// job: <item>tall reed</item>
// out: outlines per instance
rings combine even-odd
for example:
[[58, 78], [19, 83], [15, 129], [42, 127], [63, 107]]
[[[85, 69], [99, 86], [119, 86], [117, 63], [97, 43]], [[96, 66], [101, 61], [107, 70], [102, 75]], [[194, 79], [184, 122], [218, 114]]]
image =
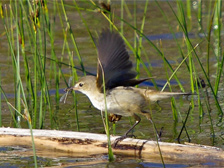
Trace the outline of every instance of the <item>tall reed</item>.
[[[26, 99], [26, 97], [22, 83], [21, 77], [20, 74], [20, 61], [19, 54], [20, 56], [19, 33], [19, 27], [17, 17], [17, 3], [15, 3], [15, 14], [16, 12], [15, 22], [16, 28], [15, 26], [16, 32], [16, 43], [15, 41], [17, 48], [17, 58], [13, 50], [14, 45], [12, 45], [12, 42], [14, 42], [14, 38], [10, 38], [10, 35], [4, 19], [4, 14], [2, 13], [1, 12], [6, 34], [10, 50], [10, 52], [12, 56], [12, 60], [15, 72], [16, 85], [15, 89], [17, 98], [19, 99], [19, 102], [16, 98], [17, 102], [16, 100], [15, 104], [17, 108], [14, 108], [8, 101], [6, 97], [7, 104], [8, 103], [15, 111], [15, 122], [16, 126], [20, 126], [20, 121], [17, 119], [22, 116], [23, 116], [27, 119], [29, 127], [31, 132], [32, 144], [34, 159], [35, 167], [37, 167], [37, 161], [36, 157], [35, 146], [33, 137], [32, 132], [32, 127], [30, 115], [28, 111], [28, 107]], [[22, 102], [24, 106], [24, 115], [20, 113], [21, 109], [20, 103], [21, 105], [21, 100], [23, 100]], [[1, 90], [2, 92], [2, 88], [1, 86]], [[20, 96], [21, 94], [21, 98]]]
[[217, 0], [215, 5], [214, 8], [214, 24], [213, 22], [214, 36], [215, 39], [214, 44], [214, 48], [215, 54], [217, 58], [217, 73], [216, 71], [217, 77], [215, 83], [214, 92], [216, 96], [218, 93], [220, 81], [221, 76], [223, 67], [223, 60], [224, 60], [222, 52], [222, 42], [221, 38], [222, 24], [222, 0]]
[[[0, 127], [2, 127], [2, 101], [1, 103], [2, 99], [2, 92], [0, 88]], [[0, 87], [1, 85], [1, 68], [0, 70]], [[1, 3], [0, 6], [1, 8]]]
[[[223, 116], [223, 112], [218, 99], [217, 98], [216, 93], [212, 85], [209, 77], [209, 73], [206, 73], [206, 72], [198, 55], [196, 51], [197, 50], [193, 50], [194, 55], [198, 63], [200, 68], [204, 75], [208, 83], [208, 87], [209, 87], [211, 91], [217, 107], [218, 112]], [[185, 26], [184, 28], [184, 24], [177, 18], [178, 21], [182, 30], [184, 31], [185, 35], [187, 35], [187, 32]], [[209, 114], [209, 118], [211, 123], [211, 125], [214, 125], [213, 124], [210, 113], [210, 107], [207, 105], [207, 109]], [[188, 38], [186, 38], [188, 42], [189, 49], [193, 48], [192, 47], [192, 45], [188, 36], [185, 36]], [[208, 38], [208, 48], [210, 48], [211, 47], [210, 38]], [[192, 72], [196, 73], [194, 64], [191, 64], [194, 70], [195, 71], [193, 71], [192, 70], [190, 74], [192, 74]], [[201, 101], [202, 100], [198, 99], [199, 104], [199, 108], [202, 109], [201, 106]], [[207, 72], [209, 72], [209, 64], [207, 64]], [[193, 87], [194, 83], [192, 82], [191, 81], [192, 90], [194, 86]], [[213, 133], [214, 135], [214, 130], [212, 126], [212, 135]], [[211, 50], [206, 50], [208, 51], [207, 55], [211, 54], [208, 52]], [[198, 80], [197, 75], [196, 76], [196, 81]], [[180, 4], [182, 9], [183, 9], [182, 4]], [[209, 19], [208, 21], [210, 23], [211, 23]], [[201, 114], [201, 109], [200, 111], [200, 116]], [[207, 36], [210, 37], [210, 34]], [[172, 8], [170, 4], [169, 4], [171, 8]], [[211, 31], [208, 32], [211, 33]], [[209, 60], [209, 58], [206, 59]], [[193, 79], [192, 77], [191, 79]], [[209, 103], [205, 103], [207, 104]], [[210, 27], [211, 29], [211, 26]], [[198, 92], [198, 89], [197, 90]], [[199, 95], [199, 92], [198, 93]]]

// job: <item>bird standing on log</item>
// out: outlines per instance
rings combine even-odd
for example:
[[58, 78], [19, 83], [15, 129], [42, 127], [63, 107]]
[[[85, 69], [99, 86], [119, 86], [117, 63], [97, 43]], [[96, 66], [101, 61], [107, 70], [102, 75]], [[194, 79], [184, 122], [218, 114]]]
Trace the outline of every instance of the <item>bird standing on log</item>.
[[106, 102], [108, 114], [109, 113], [115, 114], [121, 116], [132, 116], [135, 118], [136, 122], [119, 140], [126, 138], [131, 131], [141, 120], [139, 114], [146, 116], [151, 122], [151, 117], [146, 108], [152, 102], [178, 95], [188, 95], [188, 93], [176, 92], [163, 92], [146, 89], [139, 88], [133, 87], [150, 78], [138, 79], [140, 80], [135, 79], [137, 74], [132, 69], [133, 65], [129, 58], [129, 55], [127, 51], [123, 40], [120, 35], [114, 32], [110, 32], [109, 30], [103, 30], [99, 38], [97, 46], [98, 53], [98, 57], [97, 76], [85, 76], [80, 78], [79, 80], [71, 89], [81, 92], [87, 96], [95, 108], [105, 112], [105, 104], [103, 86], [103, 77], [104, 77], [106, 93]]

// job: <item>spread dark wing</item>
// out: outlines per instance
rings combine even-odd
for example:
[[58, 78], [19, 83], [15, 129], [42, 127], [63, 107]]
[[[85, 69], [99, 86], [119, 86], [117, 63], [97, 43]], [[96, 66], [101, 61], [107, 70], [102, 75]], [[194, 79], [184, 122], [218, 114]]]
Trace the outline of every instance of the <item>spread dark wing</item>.
[[[103, 84], [103, 77], [102, 75], [104, 71], [104, 73], [105, 85], [106, 89], [111, 89], [118, 86], [133, 86], [140, 83], [145, 80], [135, 80], [136, 74], [135, 72], [131, 71], [132, 67], [132, 63], [129, 59], [129, 55], [127, 51], [126, 50], [124, 42], [122, 38], [117, 33], [111, 32], [108, 30], [104, 30], [100, 35], [97, 47], [99, 60], [97, 70], [97, 85], [98, 89], [102, 92]], [[103, 67], [103, 72], [102, 70]]]

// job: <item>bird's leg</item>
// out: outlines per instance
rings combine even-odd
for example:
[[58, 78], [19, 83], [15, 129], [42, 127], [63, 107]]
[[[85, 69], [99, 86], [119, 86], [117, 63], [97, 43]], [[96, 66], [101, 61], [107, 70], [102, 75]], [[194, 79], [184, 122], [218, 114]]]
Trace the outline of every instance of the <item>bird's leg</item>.
[[146, 117], [152, 124], [155, 130], [157, 137], [158, 141], [161, 141], [160, 137], [161, 139], [161, 134], [162, 128], [159, 134], [156, 127], [156, 126], [153, 121], [151, 116], [148, 112], [142, 111], [142, 112]]
[[128, 135], [135, 127], [137, 125], [140, 123], [141, 119], [138, 115], [135, 114], [133, 115], [135, 119], [135, 124], [126, 132], [124, 136], [128, 137]]
[[137, 125], [140, 123], [141, 119], [138, 115], [135, 114], [133, 115], [136, 121], [134, 125], [122, 136], [116, 139], [113, 145], [114, 149], [116, 147], [117, 143], [123, 140], [128, 137], [130, 136], [128, 135], [135, 127]]

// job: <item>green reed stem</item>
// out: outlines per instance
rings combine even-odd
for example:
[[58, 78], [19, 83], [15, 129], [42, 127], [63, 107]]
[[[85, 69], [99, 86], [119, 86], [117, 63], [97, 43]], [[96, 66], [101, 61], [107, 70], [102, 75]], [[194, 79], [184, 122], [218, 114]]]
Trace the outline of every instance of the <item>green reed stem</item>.
[[[19, 30], [17, 22], [18, 24], [18, 16], [17, 18], [18, 14], [17, 3], [18, 2], [13, 3], [14, 5], [14, 6], [11, 4], [14, 8], [15, 10], [15, 14], [16, 18], [15, 16], [16, 30], [16, 46], [15, 48], [17, 52], [16, 53], [16, 61], [14, 62], [15, 66], [15, 72], [16, 70], [15, 79], [15, 98], [16, 96], [15, 103], [15, 107], [19, 110], [21, 110], [20, 97], [20, 91], [21, 93], [19, 82], [20, 82], [19, 77], [20, 79], [19, 73], [20, 75], [20, 57], [19, 40]], [[15, 117], [18, 123], [20, 120], [19, 119], [19, 116], [17, 116], [17, 113], [15, 113]], [[20, 123], [17, 124], [21, 125], [20, 124]], [[18, 119], [16, 118], [18, 117]], [[13, 14], [13, 11], [12, 12]]]
[[[48, 15], [48, 10], [45, 10], [45, 16], [46, 14], [45, 18], [46, 24], [48, 28], [49, 29], [47, 29], [50, 40], [51, 50], [51, 55], [52, 59], [56, 60], [56, 62], [52, 62], [53, 70], [54, 70], [53, 73], [55, 82], [55, 86], [57, 89], [56, 88], [55, 98], [56, 104], [59, 104], [59, 79], [57, 71], [58, 71], [57, 68], [57, 64], [58, 60], [56, 56], [54, 44], [54, 31], [53, 33], [54, 27], [54, 22], [52, 23], [50, 23], [49, 14]], [[55, 113], [52, 111], [50, 111], [50, 118], [51, 124], [51, 128], [54, 128], [55, 120], [54, 121]], [[47, 9], [47, 4], [45, 4], [45, 9]], [[54, 8], [54, 12], [56, 13], [55, 10]]]
[[[156, 3], [158, 7], [159, 7], [160, 11], [165, 19], [169, 27], [170, 32], [172, 33], [174, 40], [175, 40], [178, 47], [179, 52], [183, 59], [184, 59], [185, 55], [184, 57], [184, 52], [183, 52], [179, 43], [177, 39], [173, 30], [173, 28], [172, 28], [167, 15], [166, 15], [164, 10], [163, 10], [157, 0]], [[185, 65], [186, 65], [188, 71], [191, 71], [189, 70], [189, 66], [187, 62], [187, 61], [185, 61]]]
[[69, 31], [70, 36], [72, 40], [76, 53], [80, 64], [83, 72], [84, 74], [85, 76], [86, 74], [85, 69], [83, 63], [80, 53], [78, 48], [77, 43], [75, 39], [75, 37], [72, 30], [69, 20], [67, 16], [66, 10], [65, 9], [63, 0], [61, 0], [61, 4], [65, 19], [66, 20], [67, 28]]
[[209, 88], [210, 86], [211, 92], [215, 100], [215, 103], [218, 109], [220, 115], [223, 116], [223, 112], [218, 100], [217, 96], [216, 96], [213, 88], [210, 81], [207, 76], [202, 64], [200, 61], [199, 57], [197, 55], [196, 57], [198, 62], [205, 76], [208, 83]]
[[215, 88], [214, 89], [215, 95], [218, 95], [219, 86], [223, 72], [224, 58], [224, 52], [222, 56], [221, 59], [222, 57], [221, 62], [218, 62], [217, 73], [215, 84]]
[[[159, 140], [158, 138], [160, 138], [156, 135], [158, 135], [157, 129], [155, 123], [153, 122], [153, 118], [149, 119], [153, 126], [154, 133], [155, 137], [159, 152], [160, 158], [164, 168], [166, 167], [165, 164], [163, 157], [163, 155], [160, 147]], [[151, 115], [150, 113], [151, 117], [154, 116], [152, 114], [152, 110], [150, 106], [150, 111]]]
[[[36, 127], [37, 119], [37, 114], [39, 106], [39, 104], [37, 105], [38, 98], [37, 95], [37, 91], [41, 90], [39, 91], [45, 93], [41, 98], [45, 97], [44, 98], [44, 104], [47, 104], [49, 108], [49, 112], [52, 113], [51, 104], [48, 88], [46, 80], [45, 71], [46, 58], [39, 55], [46, 55], [46, 32], [44, 32], [48, 29], [42, 29], [45, 31], [42, 31], [40, 31], [39, 27], [47, 27], [44, 25], [49, 25], [49, 23], [44, 24], [49, 20], [48, 17], [47, 6], [41, 6], [40, 3], [32, 5], [30, 2], [27, 2], [28, 6], [24, 6], [24, 2], [20, 1], [21, 15], [23, 14], [23, 16], [21, 20], [25, 20], [21, 26], [22, 42], [22, 50], [26, 72], [27, 83], [28, 89], [29, 87], [28, 92], [32, 91], [31, 92], [31, 97], [34, 101], [33, 102], [33, 109], [32, 113], [33, 119], [34, 128]], [[29, 59], [23, 50], [27, 44], [24, 43], [24, 30], [23, 26], [25, 22], [26, 26], [26, 31], [30, 37], [31, 38], [27, 38], [29, 44], [34, 52], [32, 52], [34, 56], [32, 57], [33, 59], [34, 66], [32, 66], [28, 62]], [[44, 118], [39, 118], [39, 128], [43, 128], [44, 123], [43, 122]], [[39, 10], [39, 17], [35, 15], [32, 14]], [[31, 80], [31, 76], [34, 76], [34, 86], [31, 81]], [[39, 109], [39, 113], [43, 113], [42, 108]], [[46, 115], [44, 114], [40, 114], [38, 115], [43, 117]], [[33, 22], [30, 22], [30, 16], [33, 16], [31, 21]], [[31, 69], [32, 70], [30, 71], [35, 73], [31, 74], [29, 69]], [[36, 87], [40, 85], [40, 90], [39, 87]], [[43, 36], [42, 35], [41, 32], [43, 32]], [[39, 42], [36, 41], [39, 39]], [[26, 12], [29, 11], [29, 13]], [[36, 89], [35, 91], [33, 90]]]
[[27, 120], [29, 127], [31, 135], [32, 147], [33, 151], [33, 155], [35, 168], [39, 167], [37, 165], [37, 163], [36, 150], [34, 140], [33, 132], [32, 127], [32, 123], [31, 118], [28, 111], [27, 107], [23, 102], [24, 108], [24, 115], [20, 113], [17, 109], [12, 106], [11, 103], [7, 102], [7, 104], [13, 108], [18, 114], [19, 116], [25, 118], [23, 119]]
[[[43, 93], [48, 92], [48, 90], [46, 88], [44, 74], [45, 73], [44, 62], [42, 61], [40, 61], [40, 54], [38, 54], [38, 58], [39, 72], [39, 76], [41, 87], [40, 94], [39, 111], [39, 128], [43, 128], [44, 123], [43, 122], [44, 120], [43, 115], [44, 117], [43, 111], [43, 107], [42, 109], [43, 103], [43, 98], [44, 100], [44, 104], [47, 104], [46, 98], [44, 99]], [[40, 30], [38, 29], [39, 41], [40, 51], [41, 55], [43, 50], [42, 45], [42, 39]]]
[[[137, 74], [136, 78], [139, 78], [140, 68], [140, 60], [139, 62], [140, 58], [140, 55], [138, 55], [138, 37], [136, 35], [136, 30], [134, 30], [134, 47], [133, 47], [135, 51], [134, 54], [135, 52], [136, 65], [135, 69], [136, 69]], [[133, 17], [134, 17], [133, 19], [134, 23], [133, 23], [135, 28], [136, 26], [137, 28], [137, 15], [136, 17], [137, 13], [137, 7], [136, 0], [134, 0], [133, 4], [134, 3], [133, 7], [134, 5]]]
[[[201, 133], [201, 124], [203, 121], [203, 116], [204, 112], [203, 108], [202, 104], [203, 106], [201, 99], [202, 96], [198, 96], [197, 95], [198, 101], [198, 105], [199, 119], [199, 129]], [[203, 89], [200, 79], [201, 78], [195, 77], [195, 82], [196, 80], [195, 84], [196, 92], [198, 95], [200, 95], [201, 92], [204, 93], [202, 90]]]
[[80, 7], [77, 5], [76, 0], [73, 0], [73, 1], [78, 12], [80, 17], [81, 18], [83, 23], [84, 23], [85, 27], [87, 30], [92, 42], [94, 46], [95, 47], [96, 47], [95, 44], [94, 39], [91, 33], [87, 23], [83, 16], [82, 15], [81, 10], [80, 12]]
[[[209, 88], [210, 86], [211, 92], [215, 100], [215, 103], [219, 112], [220, 115], [223, 116], [223, 112], [218, 100], [213, 88], [209, 79], [208, 75], [207, 75], [205, 70], [203, 66], [201, 61], [200, 61], [199, 57], [194, 49], [193, 52], [197, 61], [198, 62], [201, 69], [208, 83]], [[179, 23], [179, 24], [181, 28], [185, 34], [188, 33], [184, 30], [186, 30], [180, 22], [180, 21], [174, 11], [172, 7], [169, 2], [167, 2], [176, 18]], [[186, 38], [189, 44], [190, 45], [191, 45], [192, 50], [193, 48], [193, 47], [190, 41], [188, 36], [186, 34]], [[193, 84], [192, 85], [193, 87]]]
[[[17, 124], [14, 113], [11, 108], [11, 106], [7, 103], [8, 106], [13, 120], [15, 124]], [[9, 102], [5, 93], [1, 85], [0, 84], [1, 97], [3, 95], [4, 98], [6, 102]]]
[[37, 49], [37, 33], [35, 29], [34, 43], [35, 41], [34, 46], [34, 106], [33, 117], [32, 115], [33, 119], [33, 128], [36, 128], [37, 111], [38, 104], [37, 103], [38, 95], [37, 97], [38, 89], [38, 74], [37, 70], [38, 66]]
[[106, 126], [105, 130], [107, 135], [108, 147], [108, 154], [109, 158], [108, 158], [110, 162], [114, 161], [115, 159], [113, 154], [111, 142], [110, 137], [109, 123], [108, 116], [107, 108], [106, 93], [105, 83], [104, 72], [103, 67], [99, 59], [98, 58], [98, 62], [101, 67], [102, 71], [103, 87], [104, 96], [105, 108], [105, 126]]
[[188, 27], [189, 32], [192, 28], [192, 22], [191, 9], [192, 4], [191, 0], [187, 0], [186, 3], [187, 17], [187, 21], [188, 25], [187, 23]]
[[[121, 0], [121, 9], [120, 7], [121, 13], [121, 19], [124, 19], [124, 0]], [[123, 31], [124, 28], [124, 24], [121, 20], [121, 24], [120, 22], [121, 26], [120, 24], [121, 27], [120, 28], [122, 36], [123, 34], [124, 29]]]
[[174, 71], [169, 78], [161, 90], [161, 91], [165, 91], [164, 90], [169, 83], [170, 81], [173, 77], [175, 73], [176, 73], [186, 60], [193, 51], [194, 50], [197, 48], [202, 41], [196, 45], [190, 52], [191, 53], [187, 53], [189, 54], [185, 57], [184, 58]]
[[[218, 62], [217, 71], [217, 75], [215, 83], [215, 85], [214, 89], [215, 95], [217, 95], [219, 87], [220, 82], [221, 74], [223, 70], [223, 65], [222, 48], [221, 32], [222, 28], [222, 2], [221, 0], [217, 0], [217, 2], [215, 6], [214, 24], [213, 26], [214, 30], [214, 35], [215, 40], [214, 44], [215, 50], [215, 54], [217, 58], [217, 64]], [[220, 58], [222, 58], [221, 61], [220, 63]]]
[[26, 24], [27, 22], [26, 18], [24, 24], [24, 17], [25, 19], [26, 17], [27, 19], [26, 14], [22, 14], [25, 12], [23, 6], [23, 2], [22, 4], [21, 0], [20, 1], [20, 24], [21, 22], [20, 26], [20, 30], [21, 44], [21, 52], [23, 57], [24, 63], [25, 73], [26, 79], [26, 83], [27, 87], [28, 95], [31, 94], [32, 99], [34, 97], [34, 93], [32, 84], [30, 71], [29, 68], [29, 64], [27, 56], [25, 50], [25, 39], [24, 28], [25, 22]]
[[[46, 40], [43, 41], [42, 38], [42, 35], [45, 40], [46, 36], [45, 35], [45, 31], [46, 30], [42, 31], [38, 28], [37, 32], [39, 41], [38, 45], [39, 47], [39, 51], [37, 56], [38, 56], [38, 75], [40, 83], [40, 89], [39, 106], [39, 128], [43, 128], [44, 124], [44, 117], [45, 115], [43, 109], [43, 105], [44, 107], [47, 103], [48, 104], [46, 96], [43, 95], [47, 95], [48, 91], [47, 85], [45, 81], [45, 60], [47, 59], [42, 59], [40, 55], [44, 55], [44, 54], [46, 51], [46, 47], [42, 48], [44, 47], [42, 46], [46, 46]], [[41, 27], [44, 27], [45, 26], [43, 16], [42, 14], [41, 17], [38, 18], [40, 23]], [[42, 13], [43, 13], [42, 6], [41, 8], [40, 2], [39, 2], [37, 7], [39, 8], [39, 12]], [[42, 34], [42, 33], [43, 31], [43, 35]], [[44, 104], [43, 102], [44, 99]], [[50, 102], [49, 104], [51, 104]]]
[[186, 124], [189, 116], [191, 112], [192, 110], [193, 112], [193, 109], [190, 103], [189, 107], [186, 117], [184, 121], [182, 119], [183, 124], [180, 132], [177, 139], [178, 139], [179, 144], [180, 142], [180, 138], [183, 131], [185, 128], [186, 133], [188, 137], [190, 143], [190, 138], [186, 129]]
[[[47, 100], [44, 101], [47, 102], [50, 115], [51, 117], [53, 113], [53, 112], [51, 100], [49, 90], [47, 78], [45, 73], [46, 73], [45, 67], [46, 67], [46, 55], [47, 51], [46, 53], [47, 48], [46, 50], [47, 45], [46, 38], [46, 33], [44, 30], [43, 34], [44, 32], [44, 53], [45, 57], [43, 57], [40, 55], [39, 54], [39, 59], [44, 61], [42, 61], [43, 73], [43, 78], [42, 78], [44, 82], [44, 87], [45, 85], [44, 90], [45, 96], [43, 97]], [[42, 19], [45, 20], [45, 24], [42, 24], [49, 27], [50, 22], [49, 21], [49, 17], [48, 8], [46, 2], [44, 4], [46, 5], [41, 9], [43, 9], [42, 11], [44, 14]], [[43, 118], [43, 120], [45, 116], [45, 112]], [[51, 120], [52, 122], [52, 117]], [[57, 63], [57, 60], [56, 61]]]
[[[28, 20], [28, 15], [32, 16], [31, 17], [31, 23], [30, 21], [27, 21], [27, 27], [31, 27], [30, 29], [31, 35], [32, 33], [32, 38], [27, 38], [31, 40], [30, 42], [33, 50], [34, 51], [33, 60], [33, 78], [34, 76], [33, 85], [33, 108], [31, 116], [33, 120], [33, 128], [36, 128], [37, 118], [37, 110], [38, 106], [37, 103], [38, 95], [37, 97], [38, 89], [38, 72], [37, 49], [37, 18], [34, 14], [36, 11], [36, 5], [34, 4], [32, 8], [32, 4], [28, 1], [27, 0], [27, 5], [29, 6], [25, 6], [29, 9], [28, 10], [30, 12], [25, 14], [25, 18]], [[23, 3], [22, 2], [20, 3], [22, 7], [23, 8], [27, 8], [23, 7]], [[25, 12], [26, 10], [24, 11]]]
[[[139, 36], [139, 42], [138, 46], [137, 55], [136, 57], [138, 57], [138, 59], [142, 65], [144, 69], [148, 75], [149, 76], [151, 77], [152, 75], [148, 68], [145, 64], [142, 59], [140, 59], [142, 58], [137, 56], [141, 56], [141, 50], [145, 51], [143, 46], [142, 45], [142, 36], [144, 27], [145, 23], [146, 16], [148, 5], [148, 0], [147, 0], [145, 4], [145, 6], [143, 16], [142, 23], [140, 31], [141, 33]], [[153, 84], [156, 89], [156, 90], [160, 90], [159, 89], [154, 79], [151, 79], [151, 80]], [[147, 54], [145, 52], [145, 56], [148, 61], [147, 61], [150, 65], [150, 62]]]
[[[110, 137], [109, 121], [108, 116], [107, 106], [106, 95], [105, 79], [105, 77], [104, 70], [102, 65], [99, 59], [98, 60], [99, 66], [101, 66], [102, 71], [103, 87], [104, 98], [105, 106], [105, 126], [106, 126], [105, 130], [107, 135], [108, 149], [108, 160], [111, 162], [115, 160], [113, 153], [112, 148]], [[113, 25], [112, 20], [112, 13], [109, 13], [109, 17], [110, 23], [109, 21], [110, 25], [110, 29], [112, 29]], [[110, 3], [109, 0], [108, 0], [108, 4]], [[102, 11], [101, 13], [103, 13]]]
[[[179, 14], [179, 17], [180, 18], [176, 17], [177, 18], [180, 25], [183, 31], [186, 38], [186, 43], [189, 56], [189, 67], [190, 73], [189, 71], [190, 76], [191, 88], [192, 93], [194, 93], [194, 83], [193, 70], [194, 68], [191, 51], [192, 50], [192, 46], [188, 36], [188, 32], [187, 23], [185, 17], [185, 12], [184, 10], [182, 1], [177, 1]], [[174, 11], [173, 13], [175, 14]], [[173, 12], [173, 9], [172, 10]]]
[[211, 19], [208, 20], [209, 25], [208, 23], [207, 41], [207, 54], [206, 61], [206, 65], [207, 75], [209, 79], [210, 77], [210, 49], [211, 45], [210, 47], [211, 43], [210, 45], [211, 41], [212, 26], [213, 25], [214, 11], [211, 16]]
[[[66, 48], [68, 52], [69, 58], [69, 63], [72, 69], [71, 68], [72, 72], [72, 76], [74, 77], [73, 79], [73, 83], [74, 85], [74, 80], [77, 81], [78, 79], [78, 77], [77, 72], [75, 67], [74, 69], [74, 65], [73, 52], [70, 51], [70, 49], [67, 39], [67, 32], [64, 27], [63, 24], [61, 13], [61, 11], [60, 11], [58, 2], [56, 2], [57, 10], [57, 11], [59, 14], [60, 21], [62, 28], [64, 36], [64, 43]], [[72, 93], [74, 102], [75, 110], [75, 115], [77, 126], [77, 131], [80, 131], [79, 117], [77, 107], [77, 98], [75, 92]], [[77, 9], [78, 7], [75, 1], [74, 2], [76, 6]], [[61, 67], [60, 65], [59, 67]], [[81, 70], [83, 70], [82, 68]]]
[[[13, 48], [12, 42], [9, 35], [8, 30], [4, 21], [4, 17], [3, 19], [3, 23], [5, 30], [9, 46], [10, 50], [12, 56], [13, 64], [15, 67], [16, 73], [16, 77], [18, 84], [19, 85], [15, 87], [18, 88], [19, 86], [19, 91], [21, 91], [24, 102], [25, 111], [24, 112], [25, 116], [30, 116], [28, 111], [28, 107], [27, 105], [26, 98], [22, 84], [22, 81], [20, 75], [20, 70], [19, 68], [20, 66], [18, 62], [19, 61], [18, 58], [20, 56], [15, 57], [14, 51]], [[33, 137], [32, 132], [32, 125], [29, 121], [31, 121], [31, 118], [29, 117], [28, 123], [31, 131], [32, 140], [33, 150], [34, 157], [35, 167], [37, 167], [37, 162], [36, 157], [35, 146]], [[17, 35], [16, 33], [17, 39], [17, 43], [16, 41], [17, 46], [17, 50], [21, 50], [19, 48], [19, 38], [18, 40], [19, 33], [18, 22], [16, 22], [16, 29]], [[19, 112], [18, 109], [14, 108], [17, 114]], [[17, 105], [16, 105], [20, 108], [22, 107]], [[19, 116], [21, 116], [21, 113], [19, 113]], [[8, 104], [9, 106], [9, 102], [7, 100]], [[19, 54], [19, 51], [16, 53]], [[23, 100], [20, 98], [19, 96], [20, 100]], [[18, 124], [17, 121], [16, 124]], [[2, 92], [2, 87], [1, 90]], [[10, 105], [12, 106], [11, 103]], [[20, 92], [19, 93], [20, 95]], [[20, 105], [20, 102], [19, 103]]]
[[198, 1], [198, 13], [197, 17], [199, 26], [198, 30], [201, 31], [203, 29], [202, 18], [202, 0], [198, 0], [197, 3]]
[[[168, 70], [168, 66], [167, 68], [165, 61], [165, 56], [163, 52], [162, 41], [160, 41], [160, 45], [161, 51], [163, 55], [163, 59], [165, 71], [167, 79], [168, 79], [166, 83], [163, 87], [161, 91], [166, 88], [166, 84], [170, 85], [169, 86], [170, 91], [172, 92], [172, 87], [171, 89], [170, 82], [171, 78], [169, 78]], [[174, 120], [177, 121], [178, 121], [177, 108], [176, 102], [174, 98], [172, 96], [171, 100], [171, 104], [173, 115]], [[172, 76], [174, 74], [173, 72]]]
[[35, 168], [37, 168], [38, 167], [37, 162], [36, 150], [35, 145], [33, 133], [31, 120], [27, 123], [29, 123], [29, 127], [31, 135], [32, 141], [32, 143], [33, 155]]
[[[136, 48], [137, 52], [136, 57], [135, 55], [136, 59], [136, 66], [137, 78], [138, 78], [140, 74], [140, 70], [141, 52], [143, 46], [142, 45], [142, 36], [141, 34], [138, 38], [136, 35], [136, 31], [134, 31], [135, 33], [135, 38], [136, 36], [135, 40], [136, 42], [134, 43], [137, 43], [138, 40], [138, 46], [133, 46]], [[141, 33], [143, 33], [145, 22], [146, 16], [148, 5], [148, 0], [146, 0], [145, 5], [144, 11], [143, 15], [142, 22], [140, 30]], [[135, 21], [135, 27], [137, 27], [137, 21]], [[135, 13], [134, 17], [136, 18], [137, 13], [136, 15]], [[136, 5], [136, 0], [135, 2], [135, 7]]]
[[[0, 88], [0, 127], [2, 127], [2, 92]], [[0, 69], [0, 87], [1, 85], [1, 67]], [[1, 3], [0, 6], [1, 8]]]
[[214, 145], [215, 139], [215, 133], [214, 129], [213, 122], [211, 114], [210, 99], [209, 97], [207, 87], [206, 90], [205, 95], [206, 93], [205, 98], [206, 98], [205, 101], [206, 106], [208, 110], [208, 116], [210, 123], [211, 136], [212, 140], [212, 145]]

